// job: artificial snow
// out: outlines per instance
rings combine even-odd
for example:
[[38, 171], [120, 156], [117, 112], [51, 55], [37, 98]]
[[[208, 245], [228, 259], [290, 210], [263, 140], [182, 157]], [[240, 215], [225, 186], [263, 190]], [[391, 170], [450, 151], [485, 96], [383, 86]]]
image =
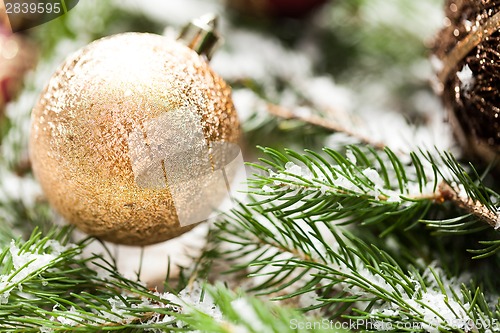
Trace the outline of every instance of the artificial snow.
[[128, 305], [124, 301], [126, 298], [126, 294], [121, 297], [116, 296], [107, 300], [111, 307], [110, 312], [101, 311], [101, 315], [107, 320], [111, 322], [128, 323], [132, 321], [134, 317], [128, 315], [127, 312]]
[[[126, 304], [130, 298], [127, 294], [123, 294], [119, 297], [117, 296], [107, 299], [110, 308], [106, 310], [102, 310], [92, 309], [92, 314], [76, 310], [73, 306], [68, 310], [62, 311], [58, 310], [59, 306], [54, 306], [53, 311], [57, 316], [50, 317], [52, 321], [56, 321], [65, 325], [74, 326], [84, 323], [96, 323], [100, 324], [111, 323], [127, 324], [137, 319], [142, 314], [129, 311], [129, 309], [137, 309], [141, 308], [150, 309], [171, 307], [173, 309], [175, 307], [159, 302], [155, 302], [145, 297], [141, 297], [141, 303], [137, 304]], [[173, 317], [157, 313], [147, 320], [147, 324], [164, 323], [171, 321]], [[175, 295], [167, 293], [163, 294], [155, 293], [155, 296], [159, 296], [161, 299], [172, 300], [178, 299]]]
[[469, 308], [469, 304], [465, 304], [464, 308], [456, 301], [440, 292], [432, 290], [428, 291], [419, 296], [418, 301], [415, 299], [405, 299], [406, 303], [410, 305], [415, 312], [423, 315], [423, 319], [427, 324], [422, 325], [424, 329], [431, 333], [439, 333], [438, 325], [448, 325], [455, 329], [465, 329], [472, 320], [467, 314]]
[[[73, 317], [77, 318], [79, 314], [74, 306], [71, 306], [69, 310], [64, 312], [65, 316], [58, 316], [56, 317], [57, 321], [65, 325], [72, 326], [76, 326], [80, 324], [77, 320], [70, 318]], [[56, 306], [54, 310], [56, 310]], [[52, 320], [54, 320], [53, 317]]]
[[350, 149], [349, 148], [346, 152], [346, 156], [347, 160], [351, 162], [352, 164], [356, 165], [357, 161], [356, 157], [352, 150]]
[[467, 64], [456, 74], [461, 83], [461, 89], [467, 92], [474, 86], [475, 81], [472, 70], [470, 68], [468, 64]]
[[209, 293], [203, 293], [202, 287], [199, 283], [195, 282], [192, 286], [188, 286], [179, 293], [178, 298], [180, 302], [179, 305], [184, 305], [182, 312], [185, 313], [190, 313], [194, 309], [198, 310], [208, 315], [217, 320], [222, 320], [223, 315], [212, 297]]
[[21, 202], [24, 206], [29, 208], [34, 206], [37, 198], [41, 195], [42, 192], [39, 184], [33, 178], [27, 177], [20, 177], [9, 171], [2, 169], [0, 171], [0, 202], [7, 202], [16, 201]]
[[232, 97], [235, 108], [238, 110], [238, 116], [243, 126], [247, 126], [246, 122], [251, 120], [249, 118], [256, 117], [262, 119], [269, 119], [269, 115], [267, 111], [267, 102], [261, 98], [254, 92], [248, 89], [235, 89], [232, 93]]
[[14, 272], [18, 271], [9, 282], [13, 283], [17, 283], [22, 281], [28, 276], [50, 264], [52, 262], [58, 257], [52, 254], [41, 254], [25, 252], [26, 253], [19, 253], [20, 249], [11, 242], [10, 252], [14, 268]]
[[[368, 168], [361, 171], [363, 175], [374, 184], [374, 189], [368, 189], [366, 194], [361, 186], [356, 184], [348, 178], [341, 174], [337, 174], [333, 178], [331, 174], [332, 186], [325, 185], [327, 179], [321, 170], [315, 166], [312, 167], [317, 176], [314, 176], [310, 169], [305, 166], [300, 166], [292, 162], [286, 162], [284, 171], [276, 172], [270, 169], [268, 171], [269, 176], [275, 178], [272, 184], [279, 187], [275, 188], [265, 184], [261, 189], [265, 192], [270, 193], [274, 191], [287, 190], [292, 189], [297, 190], [306, 189], [310, 191], [319, 191], [323, 194], [329, 191], [334, 191], [336, 186], [336, 188], [357, 193], [361, 193], [370, 195], [376, 200], [380, 200], [383, 195], [387, 202], [402, 203], [401, 194], [393, 190], [384, 188], [384, 182], [376, 169]], [[355, 158], [354, 154], [348, 150], [346, 157], [352, 162]], [[334, 166], [334, 169], [339, 167]]]
[[275, 78], [281, 78], [298, 82], [303, 79], [311, 76], [312, 63], [308, 56], [303, 52], [296, 50], [291, 50], [282, 45], [279, 39], [268, 36], [249, 30], [234, 28], [225, 37], [225, 41], [226, 47], [218, 51], [216, 56], [212, 59], [211, 64], [212, 68], [224, 78], [233, 81], [241, 79], [254, 80], [261, 83], [271, 89], [275, 87]]
[[[355, 269], [351, 269], [347, 267], [337, 267], [338, 270], [345, 273], [350, 275], [359, 276], [360, 279], [369, 281], [372, 285], [377, 287], [379, 290], [383, 290], [388, 293], [395, 294], [404, 293], [404, 289], [400, 286], [396, 284], [396, 288], [387, 283], [385, 279], [381, 275], [373, 273], [365, 267], [361, 262], [357, 262]], [[349, 292], [355, 295], [368, 296], [372, 294], [366, 291], [365, 288], [360, 287], [353, 285], [349, 283], [343, 283], [344, 290]]]
[[[408, 295], [403, 289], [398, 288], [399, 293], [404, 301], [408, 306], [401, 307], [400, 303], [385, 303], [382, 307], [376, 308], [371, 311], [371, 317], [375, 320], [391, 320], [392, 323], [401, 325], [405, 322], [397, 322], [398, 318], [387, 319], [386, 316], [397, 317], [404, 321], [407, 315], [399, 311], [404, 310], [411, 309], [411, 313], [417, 317], [421, 315], [423, 322], [419, 325], [429, 333], [439, 333], [439, 326], [446, 325], [456, 330], [461, 329], [468, 331], [473, 320], [469, 317], [467, 313], [470, 307], [469, 303], [461, 304], [464, 299], [455, 300], [452, 295], [461, 296], [460, 286], [464, 279], [447, 279], [443, 270], [432, 264], [432, 270], [441, 278], [444, 288], [444, 293], [435, 279], [430, 268], [427, 268], [422, 276], [423, 280], [427, 282], [424, 289], [419, 279], [410, 277], [410, 281], [414, 284], [414, 291], [412, 295]], [[374, 281], [377, 286], [384, 286], [384, 283], [380, 284], [376, 279]]]
[[[7, 282], [3, 282], [0, 280], [0, 305], [8, 303], [9, 298], [10, 294], [10, 284]], [[4, 278], [0, 276], [0, 279], [2, 279]]]
[[273, 193], [274, 191], [275, 190], [271, 187], [267, 185], [264, 185], [262, 188], [263, 191], [267, 193]]
[[375, 169], [369, 168], [365, 168], [367, 169], [363, 170], [363, 175], [364, 175], [371, 181], [375, 184], [375, 187], [378, 187], [383, 188], [385, 184], [384, 183], [384, 182], [377, 171]]
[[[346, 125], [350, 124], [350, 117], [352, 117], [354, 92], [347, 88], [339, 85], [334, 82], [333, 78], [326, 76], [321, 76], [319, 77], [311, 77], [298, 83], [298, 87], [303, 95], [316, 107], [327, 115], [335, 116], [336, 121]], [[341, 120], [337, 118], [341, 116]]]
[[262, 321], [257, 313], [251, 303], [249, 303], [246, 299], [240, 298], [231, 302], [232, 307], [235, 312], [238, 313], [248, 326], [252, 328], [252, 331], [259, 332], [265, 332], [268, 328], [266, 324]]
[[8, 303], [9, 297], [12, 289], [17, 287], [19, 291], [22, 291], [22, 283], [24, 279], [36, 273], [39, 273], [48, 268], [58, 260], [61, 253], [74, 247], [74, 245], [63, 246], [58, 242], [54, 240], [49, 240], [44, 245], [43, 250], [51, 253], [38, 253], [39, 249], [31, 248], [22, 250], [12, 241], [9, 248], [9, 253], [12, 260], [13, 268], [9, 274], [4, 275], [0, 275], [0, 304], [4, 304]]

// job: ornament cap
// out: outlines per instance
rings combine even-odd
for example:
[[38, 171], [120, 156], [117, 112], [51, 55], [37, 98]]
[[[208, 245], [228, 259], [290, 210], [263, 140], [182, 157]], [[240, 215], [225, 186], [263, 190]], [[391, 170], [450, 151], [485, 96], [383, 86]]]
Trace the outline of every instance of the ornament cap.
[[221, 38], [217, 30], [218, 18], [217, 14], [209, 13], [193, 20], [183, 28], [179, 35], [178, 40], [182, 42], [199, 54], [206, 56], [207, 59], [210, 60], [219, 43]]

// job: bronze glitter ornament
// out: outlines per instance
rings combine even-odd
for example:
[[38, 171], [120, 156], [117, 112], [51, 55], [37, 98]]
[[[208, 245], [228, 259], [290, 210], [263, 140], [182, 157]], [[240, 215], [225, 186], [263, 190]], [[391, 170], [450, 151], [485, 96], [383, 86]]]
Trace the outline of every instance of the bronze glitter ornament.
[[500, 146], [500, 1], [488, 0], [447, 0], [445, 7], [446, 17], [445, 26], [440, 32], [437, 38], [434, 52], [439, 81], [437, 88], [448, 110], [449, 118], [459, 142], [468, 155], [481, 158], [484, 162], [491, 162], [499, 154]]
[[[197, 161], [186, 158], [194, 147], [181, 147], [183, 140], [200, 140], [195, 130], [199, 130], [202, 146], [220, 142], [237, 143], [240, 135], [238, 121], [227, 84], [210, 69], [205, 57], [186, 46], [186, 42], [146, 33], [124, 33], [98, 40], [81, 49], [67, 59], [49, 81], [33, 111], [30, 148], [33, 170], [53, 208], [67, 220], [87, 233], [112, 242], [134, 245], [146, 245], [173, 238], [191, 229], [194, 225], [180, 225], [171, 190], [165, 181], [175, 179], [198, 167]], [[208, 56], [215, 41], [213, 34], [191, 28], [183, 32], [198, 41], [190, 45]], [[164, 161], [154, 161], [155, 155], [167, 151], [175, 161], [171, 164], [181, 175], [170, 173]], [[192, 209], [196, 210], [198, 196], [187, 186], [184, 195], [185, 201], [193, 198]], [[206, 44], [200, 43], [200, 36], [205, 38]], [[202, 28], [212, 28], [209, 23]], [[167, 134], [169, 139], [161, 141]], [[213, 193], [216, 198], [221, 194]]]

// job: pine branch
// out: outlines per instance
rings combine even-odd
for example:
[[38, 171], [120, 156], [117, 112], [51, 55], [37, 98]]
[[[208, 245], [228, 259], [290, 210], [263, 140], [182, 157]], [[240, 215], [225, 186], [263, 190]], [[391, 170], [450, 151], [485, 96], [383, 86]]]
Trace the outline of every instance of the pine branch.
[[14, 198], [9, 198], [7, 194], [0, 190], [0, 196], [3, 196], [3, 200], [0, 200], [0, 247], [7, 245], [13, 240], [23, 235], [23, 238], [28, 238], [33, 231], [33, 230], [37, 228], [45, 233], [49, 232], [53, 225], [53, 220], [47, 203], [42, 203], [38, 202], [33, 205], [28, 205], [20, 199]]
[[[27, 241], [13, 241], [0, 255], [0, 332], [101, 332], [105, 331], [138, 332], [150, 331], [163, 332], [169, 331], [241, 332], [321, 332], [328, 322], [304, 316], [294, 310], [263, 303], [259, 300], [234, 294], [222, 286], [213, 287], [209, 286], [201, 287], [196, 281], [177, 293], [161, 293], [148, 289], [139, 283], [120, 276], [113, 264], [98, 256], [82, 258], [82, 249], [88, 244], [87, 240], [77, 245], [68, 243], [71, 231], [67, 228], [51, 230], [45, 238], [36, 230]], [[348, 332], [334, 328], [333, 332]]]
[[[472, 324], [479, 326], [480, 320], [490, 324], [500, 320], [500, 314], [491, 309], [479, 288], [475, 291], [450, 279], [438, 268], [425, 269], [425, 264], [415, 262], [405, 268], [391, 255], [374, 245], [366, 244], [357, 237], [326, 222], [304, 218], [290, 218], [276, 212], [264, 212], [256, 208], [250, 209], [242, 205], [226, 221], [218, 225], [224, 231], [222, 239], [234, 245], [223, 257], [236, 262], [234, 270], [250, 268], [249, 278], [256, 280], [253, 290], [266, 295], [282, 295], [274, 298], [280, 300], [314, 294], [314, 300], [304, 310], [321, 309], [332, 319], [361, 321], [367, 325], [366, 330], [375, 330], [382, 325], [401, 328], [404, 323], [413, 323], [412, 332], [425, 332], [431, 329], [451, 330], [456, 329], [466, 329]], [[463, 295], [474, 295], [475, 302]], [[378, 326], [369, 327], [375, 321]], [[348, 311], [351, 306], [351, 316]]]
[[[262, 165], [252, 164], [257, 168], [264, 171], [264, 175], [257, 175], [251, 182], [253, 194], [258, 196], [258, 202], [251, 205], [262, 207], [264, 212], [276, 212], [290, 218], [310, 218], [323, 221], [337, 221], [343, 224], [358, 222], [366, 225], [371, 224], [388, 223], [382, 237], [397, 228], [412, 226], [414, 222], [422, 221], [435, 228], [442, 226], [447, 232], [477, 232], [486, 229], [475, 224], [481, 220], [496, 229], [499, 222], [499, 216], [496, 204], [500, 198], [494, 190], [486, 187], [479, 178], [469, 175], [465, 170], [450, 154], [442, 153], [437, 158], [426, 152], [411, 153], [406, 163], [387, 147], [382, 154], [370, 148], [349, 146], [346, 156], [330, 149], [324, 149], [325, 156], [308, 150], [302, 155], [287, 149], [284, 154], [269, 148], [262, 149], [268, 158], [261, 158]], [[438, 210], [445, 204], [451, 204], [465, 210], [467, 214], [454, 217], [456, 224], [424, 219], [430, 210]]]
[[[49, 331], [102, 331], [112, 327], [113, 330], [131, 328], [139, 322], [144, 322], [143, 327], [155, 328], [166, 318], [168, 313], [175, 312], [176, 305], [159, 294], [152, 293], [139, 283], [125, 279], [117, 274], [117, 269], [100, 257], [81, 258], [82, 249], [86, 246], [85, 242], [78, 245], [67, 244], [70, 231], [66, 228], [61, 230], [54, 229], [45, 237], [41, 237], [41, 232], [36, 232], [25, 242], [17, 241], [5, 249], [0, 256], [1, 273], [0, 278], [0, 331], [11, 332], [38, 332], [42, 326]], [[102, 269], [99, 273], [91, 268], [91, 264]]]
[[442, 181], [439, 186], [439, 193], [444, 201], [450, 201], [458, 207], [475, 216], [479, 219], [485, 222], [495, 229], [499, 228], [499, 217], [498, 213], [491, 210], [486, 205], [482, 204], [477, 200], [475, 200], [470, 197], [459, 196], [459, 190], [453, 188], [446, 182]]
[[348, 330], [336, 326], [331, 322], [325, 319], [322, 320], [304, 316], [293, 310], [263, 302], [255, 298], [245, 297], [229, 291], [221, 285], [214, 286], [207, 286], [207, 292], [216, 302], [218, 307], [221, 311], [222, 320], [215, 321], [205, 313], [196, 308], [189, 312], [189, 316], [179, 316], [180, 319], [194, 329], [205, 332], [221, 333], [238, 332], [250, 332], [254, 333], [267, 332], [273, 332], [277, 333], [286, 332], [348, 332]]

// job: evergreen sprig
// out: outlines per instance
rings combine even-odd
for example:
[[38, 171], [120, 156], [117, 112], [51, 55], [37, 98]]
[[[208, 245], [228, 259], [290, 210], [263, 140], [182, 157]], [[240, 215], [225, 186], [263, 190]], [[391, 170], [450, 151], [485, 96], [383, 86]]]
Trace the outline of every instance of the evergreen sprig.
[[[261, 148], [266, 156], [260, 159], [263, 164], [251, 164], [262, 172], [250, 180], [252, 192], [259, 199], [251, 204], [266, 212], [274, 212], [281, 216], [296, 219], [310, 218], [316, 221], [334, 221], [341, 224], [359, 223], [364, 225], [385, 224], [381, 236], [387, 235], [397, 228], [407, 228], [421, 221], [443, 233], [464, 234], [478, 232], [493, 228], [494, 242], [498, 239], [497, 229], [500, 224], [498, 209], [499, 195], [495, 190], [486, 186], [471, 165], [472, 174], [467, 172], [451, 154], [444, 152], [433, 153], [421, 151], [405, 156], [399, 156], [388, 148], [381, 152], [369, 147], [348, 146], [346, 155], [332, 149], [324, 148], [324, 155], [307, 149], [303, 155], [287, 148], [283, 153], [271, 148]], [[450, 204], [458, 208], [454, 215], [434, 220], [426, 218], [433, 215], [429, 211], [435, 212]], [[498, 249], [496, 242], [488, 243], [487, 249], [480, 250], [478, 257], [493, 255]]]
[[273, 211], [267, 212], [242, 205], [217, 227], [225, 231], [221, 237], [223, 241], [232, 244], [222, 256], [233, 263], [234, 270], [244, 271], [254, 282], [253, 291], [259, 294], [272, 296], [275, 300], [286, 300], [303, 297], [310, 298], [303, 310], [318, 309], [330, 319], [338, 321], [349, 320], [362, 324], [364, 329], [371, 331], [381, 329], [416, 332], [437, 331], [466, 331], [473, 329], [484, 332], [500, 319], [499, 304], [490, 304], [480, 288], [448, 278], [443, 270], [421, 261], [406, 262], [375, 245], [366, 243], [343, 227], [336, 227], [327, 222], [303, 218], [291, 218]]
[[[82, 251], [91, 240], [86, 240], [78, 244], [68, 242], [71, 234], [71, 228], [54, 228], [44, 236], [37, 230], [25, 241], [13, 241], [0, 253], [0, 332], [103, 332], [107, 331], [136, 332], [198, 331], [227, 333], [236, 331], [255, 332], [323, 332], [328, 322], [305, 316], [290, 308], [281, 308], [241, 294], [235, 294], [223, 286], [201, 286], [195, 281], [181, 291], [173, 293], [162, 293], [149, 289], [139, 282], [128, 279], [118, 274], [115, 266], [101, 256], [84, 257]], [[332, 332], [348, 332], [341, 328]]]
[[234, 293], [219, 284], [215, 286], [206, 286], [205, 291], [215, 300], [217, 300], [217, 306], [221, 309], [221, 313], [223, 320], [215, 321], [205, 313], [193, 307], [188, 316], [182, 315], [178, 318], [193, 328], [203, 332], [223, 333], [238, 332], [260, 333], [265, 332], [273, 333], [290, 332], [332, 332], [336, 333], [349, 332], [346, 325], [335, 325], [335, 323], [329, 320], [305, 316], [296, 311], [289, 308], [266, 303], [254, 297], [245, 296], [245, 293]]
[[45, 236], [36, 230], [27, 241], [12, 242], [0, 255], [0, 331], [9, 332], [39, 332], [42, 327], [46, 332], [59, 331], [101, 331], [132, 328], [143, 322], [141, 327], [152, 328], [159, 326], [159, 320], [152, 320], [154, 315], [165, 316], [176, 309], [173, 303], [150, 291], [140, 283], [125, 279], [118, 274], [116, 267], [99, 256], [84, 258], [81, 253], [88, 241], [77, 244], [67, 243], [70, 232], [67, 227], [60, 230], [54, 229]]

